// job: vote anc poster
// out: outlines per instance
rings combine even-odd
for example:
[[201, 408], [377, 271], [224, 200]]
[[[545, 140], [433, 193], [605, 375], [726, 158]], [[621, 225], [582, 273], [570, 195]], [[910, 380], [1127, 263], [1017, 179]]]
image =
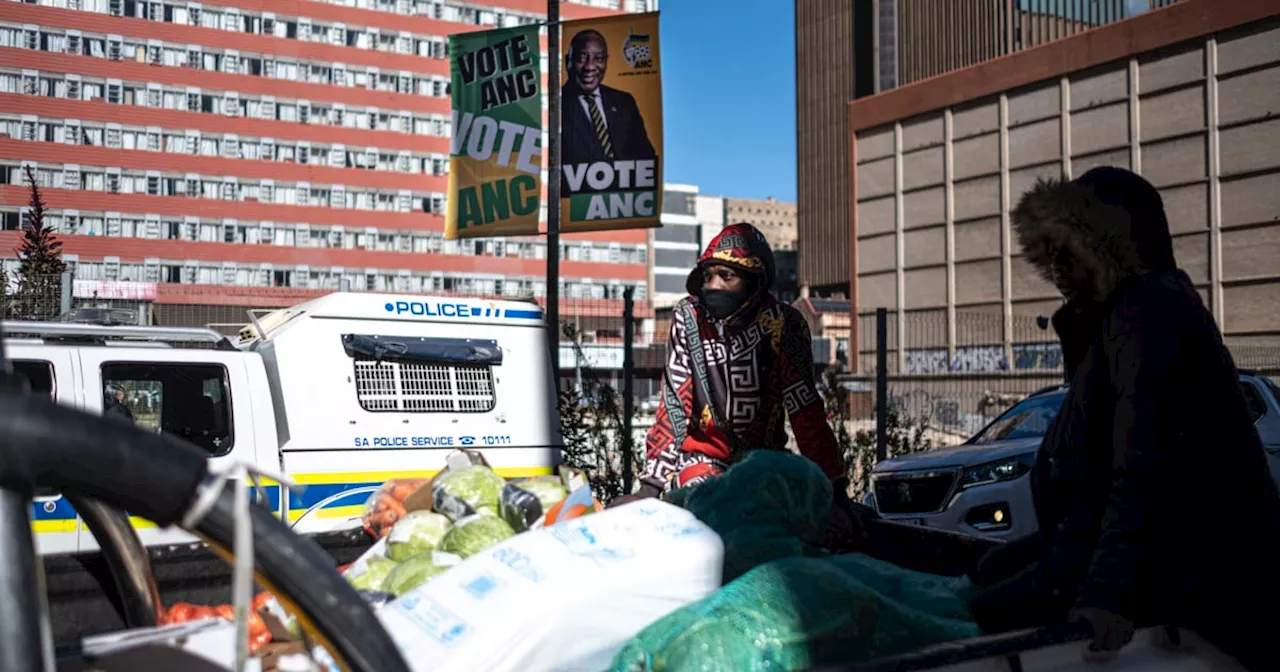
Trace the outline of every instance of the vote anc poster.
[[561, 232], [659, 227], [662, 195], [662, 101], [659, 48], [659, 16], [657, 12], [586, 19], [561, 23], [564, 66], [561, 100]]
[[541, 177], [543, 148], [539, 26], [531, 26], [450, 35], [452, 122], [452, 135], [445, 237], [449, 239], [538, 234], [542, 190]]

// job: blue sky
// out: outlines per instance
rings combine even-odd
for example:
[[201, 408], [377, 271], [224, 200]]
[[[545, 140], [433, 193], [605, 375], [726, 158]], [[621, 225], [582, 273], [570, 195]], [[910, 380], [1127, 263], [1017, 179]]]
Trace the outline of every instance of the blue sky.
[[695, 184], [705, 194], [753, 198], [773, 196], [786, 201], [796, 200], [794, 37], [792, 3], [775, 0], [669, 0], [660, 4], [665, 136], [665, 177], [668, 182]]

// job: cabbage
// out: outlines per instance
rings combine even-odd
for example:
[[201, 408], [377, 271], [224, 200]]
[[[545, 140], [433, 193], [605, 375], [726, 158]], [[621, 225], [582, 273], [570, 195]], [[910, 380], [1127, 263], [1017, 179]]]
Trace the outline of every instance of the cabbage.
[[462, 559], [456, 555], [437, 551], [429, 551], [412, 557], [397, 565], [387, 577], [381, 589], [398, 597], [423, 584], [436, 575], [459, 563]]
[[473, 465], [465, 467], [450, 469], [439, 475], [434, 482], [432, 492], [434, 509], [455, 521], [472, 514], [482, 509], [488, 509], [495, 514], [499, 511], [500, 494], [506, 482], [502, 477], [483, 465]]
[[426, 511], [415, 511], [407, 514], [395, 524], [387, 538], [386, 554], [392, 561], [401, 562], [413, 556], [433, 550], [437, 547], [452, 523], [450, 519], [442, 514]]
[[396, 566], [396, 562], [381, 556], [371, 554], [367, 560], [362, 571], [349, 570], [343, 575], [348, 583], [357, 590], [378, 591], [388, 575]]
[[514, 535], [515, 531], [505, 520], [489, 513], [480, 513], [459, 520], [445, 535], [439, 546], [439, 550], [467, 558]]
[[532, 494], [537, 498], [541, 505], [543, 514], [548, 511], [557, 504], [566, 499], [569, 493], [566, 487], [558, 476], [544, 476], [519, 481], [513, 485]]

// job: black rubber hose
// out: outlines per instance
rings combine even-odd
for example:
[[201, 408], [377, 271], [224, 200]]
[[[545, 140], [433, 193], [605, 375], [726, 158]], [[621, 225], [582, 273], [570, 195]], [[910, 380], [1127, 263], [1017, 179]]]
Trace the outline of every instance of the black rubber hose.
[[75, 493], [98, 498], [116, 507], [164, 526], [176, 523], [184, 514], [207, 471], [207, 454], [181, 439], [161, 433], [150, 432], [122, 421], [92, 415], [57, 404], [43, 395], [27, 395], [9, 385], [0, 385], [0, 482], [16, 482], [51, 488], [65, 494]]
[[120, 600], [122, 615], [127, 628], [156, 627], [159, 623], [162, 606], [158, 588], [147, 551], [125, 513], [93, 498], [76, 495], [65, 495], [101, 546], [101, 554], [112, 576]]
[[[309, 621], [309, 629], [325, 641], [331, 650], [355, 672], [409, 672], [409, 668], [391, 637], [359, 595], [334, 569], [332, 559], [313, 541], [295, 534], [269, 510], [258, 506], [249, 506], [252, 524], [256, 579], [276, 596], [301, 621]], [[213, 508], [193, 531], [206, 538], [214, 548], [229, 557], [234, 545], [235, 516], [234, 487], [229, 487], [222, 492]]]

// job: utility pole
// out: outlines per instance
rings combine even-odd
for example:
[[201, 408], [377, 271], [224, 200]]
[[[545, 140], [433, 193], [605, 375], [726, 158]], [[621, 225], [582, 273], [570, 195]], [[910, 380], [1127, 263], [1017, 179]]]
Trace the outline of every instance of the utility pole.
[[548, 171], [548, 200], [546, 286], [546, 324], [554, 376], [558, 376], [560, 343], [559, 307], [559, 248], [561, 163], [560, 142], [560, 114], [561, 60], [559, 16], [559, 0], [547, 0], [548, 85], [548, 134], [544, 147]]

